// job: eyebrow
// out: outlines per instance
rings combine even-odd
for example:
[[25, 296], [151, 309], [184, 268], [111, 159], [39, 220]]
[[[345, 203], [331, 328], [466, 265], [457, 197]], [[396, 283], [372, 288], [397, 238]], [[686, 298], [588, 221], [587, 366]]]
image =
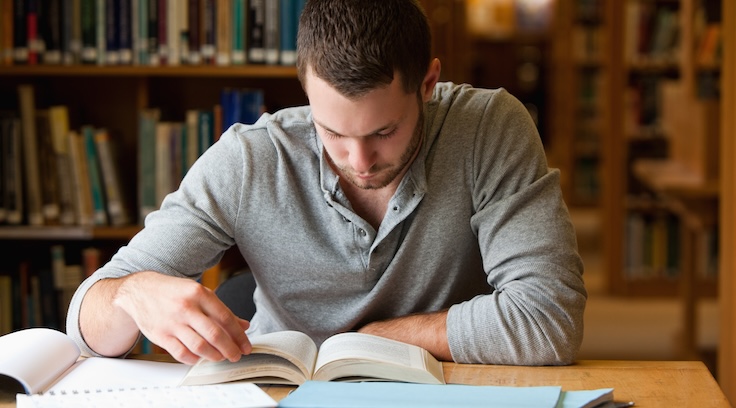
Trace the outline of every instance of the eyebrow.
[[[358, 137], [367, 137], [379, 134], [380, 132], [397, 127], [398, 125], [397, 123], [393, 123], [381, 127], [373, 131]], [[326, 126], [317, 119], [313, 118], [313, 121], [318, 125], [327, 131], [337, 136], [342, 137], [346, 136], [338, 132], [337, 132]]]

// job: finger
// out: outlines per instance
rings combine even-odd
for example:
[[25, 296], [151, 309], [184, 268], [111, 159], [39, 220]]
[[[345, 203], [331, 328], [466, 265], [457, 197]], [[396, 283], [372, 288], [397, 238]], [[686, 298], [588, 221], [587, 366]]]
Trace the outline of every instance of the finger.
[[[250, 344], [245, 333], [241, 329], [234, 315], [230, 321], [230, 332], [224, 328], [225, 323], [220, 323], [223, 319], [221, 318], [217, 319], [205, 314], [199, 314], [190, 318], [190, 326], [196, 334], [195, 338], [190, 340], [191, 344], [185, 343], [192, 351], [208, 359], [220, 359], [225, 358], [231, 361], [238, 361], [241, 357], [243, 353], [242, 338], [250, 348]], [[199, 347], [203, 353], [207, 353], [206, 355], [202, 354], [197, 350], [192, 349], [192, 347]], [[213, 350], [217, 352], [217, 357], [207, 347], [212, 347]]]
[[[202, 302], [203, 312], [218, 324], [225, 332], [228, 337], [236, 346], [238, 350], [238, 355], [233, 355], [232, 359], [238, 360], [242, 354], [249, 354], [251, 349], [251, 344], [245, 332], [247, 327], [243, 329], [242, 322], [247, 322], [235, 316], [229, 308], [222, 303], [216, 296], [214, 302]], [[229, 354], [224, 353], [225, 350], [221, 350], [226, 357]]]
[[[195, 323], [192, 327], [188, 327], [180, 332], [179, 332], [177, 336], [182, 345], [191, 353], [197, 356], [197, 358], [203, 358], [210, 361], [221, 361], [227, 358], [232, 361], [232, 358], [227, 357], [210, 338], [198, 330]], [[239, 359], [240, 353], [237, 353]], [[209, 326], [213, 326], [211, 322]]]
[[191, 352], [189, 348], [176, 338], [174, 337], [169, 337], [160, 344], [157, 344], [167, 351], [173, 358], [182, 363], [190, 365], [194, 365], [200, 360], [200, 356]]

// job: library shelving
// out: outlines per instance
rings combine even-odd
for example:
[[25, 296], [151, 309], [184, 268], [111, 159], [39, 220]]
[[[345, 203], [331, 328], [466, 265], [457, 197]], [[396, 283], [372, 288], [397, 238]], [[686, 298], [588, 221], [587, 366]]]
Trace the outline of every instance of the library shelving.
[[720, 103], [718, 93], [719, 55], [705, 65], [700, 63], [706, 25], [720, 25], [720, 0], [626, 0], [606, 3], [605, 14], [610, 21], [607, 31], [610, 42], [606, 106], [609, 113], [605, 126], [606, 132], [602, 146], [602, 193], [601, 200], [604, 260], [608, 273], [608, 289], [614, 295], [676, 297], [681, 301], [684, 310], [682, 352], [684, 357], [696, 356], [697, 298], [716, 295], [719, 276], [719, 167]]
[[[52, 247], [64, 247], [65, 264], [78, 282], [80, 272], [89, 273], [83, 255], [91, 248], [99, 252], [92, 266], [105, 262], [142, 227], [139, 209], [139, 114], [147, 108], [159, 108], [161, 121], [184, 122], [186, 112], [193, 109], [210, 110], [220, 103], [223, 89], [259, 89], [263, 91], [265, 108], [270, 111], [306, 103], [306, 98], [297, 79], [295, 67], [251, 65], [225, 67], [205, 66], [55, 66], [37, 65], [33, 66], [0, 66], [0, 93], [10, 97], [2, 98], [0, 110], [19, 116], [18, 88], [22, 85], [30, 85], [35, 97], [35, 106], [38, 112], [60, 104], [67, 108], [69, 128], [73, 130], [88, 125], [107, 129], [116, 149], [115, 164], [118, 165], [124, 201], [131, 214], [129, 222], [123, 225], [80, 225], [76, 223], [69, 225], [28, 225], [27, 219], [17, 224], [0, 225], [3, 257], [0, 273], [4, 285], [20, 285], [16, 282], [23, 274], [27, 287], [4, 289], [10, 293], [22, 290], [28, 297], [27, 303], [41, 290], [33, 288], [49, 278], [44, 273], [53, 268]], [[23, 306], [27, 316], [20, 325], [44, 324], [32, 319], [33, 315]], [[16, 328], [20, 317], [11, 315], [0, 320], [14, 319]], [[65, 291], [58, 285], [55, 290], [59, 296]], [[41, 282], [34, 284], [33, 276], [41, 276]], [[63, 326], [63, 320], [59, 316], [55, 323]], [[13, 298], [16, 305], [26, 302]], [[63, 304], [59, 304], [58, 310], [63, 310]]]
[[604, 13], [607, 0], [563, 0], [556, 3], [556, 18], [554, 22], [551, 63], [551, 106], [550, 123], [551, 135], [550, 163], [561, 170], [561, 187], [567, 203], [576, 207], [589, 207], [599, 204], [601, 192], [601, 141], [603, 136], [606, 111], [606, 83], [608, 72], [607, 54], [608, 46], [608, 16]]

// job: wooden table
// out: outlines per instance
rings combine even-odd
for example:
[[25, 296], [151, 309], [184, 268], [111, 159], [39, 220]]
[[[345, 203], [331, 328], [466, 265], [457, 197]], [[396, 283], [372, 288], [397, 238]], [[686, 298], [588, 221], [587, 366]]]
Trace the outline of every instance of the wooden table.
[[[442, 363], [447, 383], [479, 385], [516, 386], [528, 386], [559, 385], [565, 390], [580, 390], [604, 388], [614, 388], [615, 401], [634, 401], [637, 407], [727, 407], [731, 406], [713, 377], [703, 363], [695, 361], [652, 362], [632, 361], [589, 361], [585, 360], [570, 366], [550, 367], [528, 367], [481, 365], [468, 365], [449, 363]], [[295, 387], [275, 386], [265, 386], [266, 392], [278, 401], [285, 397]], [[14, 407], [14, 401], [9, 402], [0, 402], [0, 407]]]
[[[625, 361], [589, 361], [585, 360], [570, 366], [552, 367], [528, 367], [481, 365], [467, 365], [451, 363], [443, 363], [445, 378], [448, 383], [478, 385], [515, 386], [530, 386], [559, 385], [566, 391], [605, 388], [614, 388], [614, 397], [616, 401], [635, 401], [635, 407], [731, 407], [723, 392], [704, 364], [698, 361], [665, 361], [661, 362]], [[285, 397], [294, 387], [271, 386], [263, 388], [277, 401]]]

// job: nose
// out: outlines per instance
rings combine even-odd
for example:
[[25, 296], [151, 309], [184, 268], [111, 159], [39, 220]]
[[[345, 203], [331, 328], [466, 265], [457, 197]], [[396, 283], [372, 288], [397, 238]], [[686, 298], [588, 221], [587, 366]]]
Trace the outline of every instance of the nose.
[[376, 162], [376, 154], [370, 143], [368, 141], [360, 139], [354, 140], [349, 149], [348, 154], [349, 163], [353, 170], [360, 174], [369, 172]]

